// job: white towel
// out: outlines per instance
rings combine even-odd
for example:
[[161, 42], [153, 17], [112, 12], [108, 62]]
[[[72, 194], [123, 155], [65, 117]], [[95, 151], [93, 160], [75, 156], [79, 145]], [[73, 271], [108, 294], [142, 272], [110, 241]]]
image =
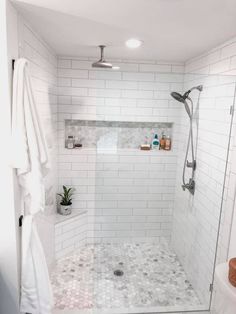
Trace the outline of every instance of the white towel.
[[31, 84], [28, 72], [26, 59], [20, 59], [15, 62], [15, 66], [13, 84], [12, 126], [13, 167], [16, 168], [19, 183], [21, 187], [22, 199], [24, 215], [22, 230], [22, 258], [21, 281], [21, 311], [34, 314], [50, 314], [53, 302], [51, 287], [46, 263], [43, 251], [34, 221], [34, 215], [38, 212], [44, 210], [45, 204], [45, 192], [43, 178], [48, 170], [48, 161], [46, 143], [42, 131], [33, 96]]
[[49, 279], [48, 274], [46, 261], [43, 250], [32, 215], [28, 215], [23, 218], [22, 233], [22, 273], [21, 294], [21, 298], [20, 311], [24, 313], [39, 314], [50, 314], [53, 306], [53, 300], [51, 288]]
[[45, 204], [45, 195], [43, 178], [48, 169], [48, 161], [46, 143], [42, 131], [39, 118], [36, 109], [31, 85], [27, 67], [27, 59], [20, 59], [15, 62], [13, 85], [12, 125], [12, 137], [13, 141], [12, 146], [13, 152], [12, 152], [14, 168], [17, 168], [17, 174], [19, 178], [19, 182], [23, 188], [25, 203], [25, 213], [33, 214], [44, 210]]

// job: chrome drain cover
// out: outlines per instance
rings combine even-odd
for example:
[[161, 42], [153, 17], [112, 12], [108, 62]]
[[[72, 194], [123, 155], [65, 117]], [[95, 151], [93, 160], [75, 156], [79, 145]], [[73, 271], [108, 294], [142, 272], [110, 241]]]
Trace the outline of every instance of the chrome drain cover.
[[118, 269], [119, 270], [115, 270], [114, 273], [115, 276], [123, 276], [124, 272], [123, 271]]

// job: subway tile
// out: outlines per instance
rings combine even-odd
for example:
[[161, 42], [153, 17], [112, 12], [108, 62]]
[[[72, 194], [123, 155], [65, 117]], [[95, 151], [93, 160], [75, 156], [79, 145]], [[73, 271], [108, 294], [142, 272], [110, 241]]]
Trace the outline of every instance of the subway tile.
[[59, 95], [66, 96], [87, 96], [88, 94], [88, 89], [86, 88], [64, 87], [59, 87], [58, 90]]
[[94, 97], [108, 97], [115, 98], [120, 97], [121, 93], [121, 91], [120, 90], [110, 89], [104, 89], [90, 88], [89, 91], [88, 95]]
[[132, 81], [153, 81], [154, 79], [154, 74], [152, 73], [138, 73], [124, 72], [123, 75], [123, 80]]
[[70, 69], [66, 69], [62, 68], [64, 69], [58, 69], [58, 77], [61, 78], [61, 77], [68, 78], [88, 78], [88, 71], [86, 70], [80, 70]]
[[174, 73], [184, 73], [185, 71], [185, 66], [183, 65], [171, 65], [171, 71]]
[[117, 89], [122, 89], [133, 90], [138, 89], [138, 83], [134, 81], [123, 81], [111, 80], [107, 80], [106, 83], [106, 88]]
[[57, 83], [58, 81], [58, 86], [63, 87], [71, 86], [71, 79], [69, 78], [58, 78]]
[[140, 72], [171, 72], [171, 65], [165, 64], [140, 64], [139, 67]]
[[122, 62], [118, 62], [114, 61], [114, 64], [120, 67], [120, 71], [125, 72], [138, 72], [139, 70], [139, 64], [137, 63], [125, 62], [127, 63]]
[[69, 59], [60, 59], [59, 57], [58, 62], [58, 68], [67, 68], [67, 69], [71, 68], [71, 60]]
[[59, 95], [58, 98], [58, 103], [61, 104], [71, 104], [71, 96], [70, 95], [68, 96], [63, 96]]
[[225, 72], [229, 70], [230, 68], [230, 59], [225, 59], [223, 60], [222, 60], [218, 62], [211, 65], [210, 66], [210, 74], [217, 74]]
[[97, 79], [114, 80], [121, 80], [121, 72], [113, 71], [107, 70], [109, 71], [102, 71], [96, 70], [98, 71], [89, 71], [89, 79]]
[[109, 224], [103, 223], [102, 226], [102, 230], [118, 230], [122, 231], [125, 230], [129, 230], [131, 229], [131, 225], [128, 223], [107, 223]]
[[98, 80], [82, 79], [72, 78], [72, 86], [74, 87], [78, 87], [95, 88], [104, 88], [105, 86], [105, 81], [103, 80]]
[[[153, 98], [153, 93], [152, 91], [138, 90], [123, 90], [121, 91], [121, 95], [123, 98], [127, 98], [144, 99], [149, 99]], [[151, 113], [150, 114], [151, 116]]]
[[92, 65], [91, 61], [81, 60], [71, 60], [73, 70], [74, 69], [88, 69], [88, 70], [92, 69], [91, 63]]
[[97, 106], [104, 105], [104, 101], [105, 102], [103, 98], [89, 97], [74, 97], [72, 96], [71, 98], [72, 104], [76, 105], [93, 106]]

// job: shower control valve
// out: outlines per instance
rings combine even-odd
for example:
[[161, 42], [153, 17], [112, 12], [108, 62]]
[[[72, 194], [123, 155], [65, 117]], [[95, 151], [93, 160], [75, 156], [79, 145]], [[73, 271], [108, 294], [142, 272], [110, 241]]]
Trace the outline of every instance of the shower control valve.
[[191, 162], [189, 162], [188, 159], [186, 164], [188, 168], [193, 168], [194, 171], [196, 168], [196, 160], [194, 160]]
[[193, 195], [195, 191], [195, 182], [194, 180], [190, 178], [189, 181], [189, 183], [185, 184], [182, 185], [183, 192], [184, 190], [185, 192], [185, 188], [186, 189]]

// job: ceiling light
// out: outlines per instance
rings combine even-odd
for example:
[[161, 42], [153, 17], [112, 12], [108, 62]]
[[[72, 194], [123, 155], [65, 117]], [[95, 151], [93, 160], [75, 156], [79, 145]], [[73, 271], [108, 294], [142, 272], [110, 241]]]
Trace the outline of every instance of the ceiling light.
[[126, 46], [130, 48], [137, 48], [141, 46], [142, 45], [142, 41], [138, 39], [133, 38], [126, 41]]
[[118, 66], [112, 66], [112, 69], [115, 70], [119, 70], [121, 68]]

